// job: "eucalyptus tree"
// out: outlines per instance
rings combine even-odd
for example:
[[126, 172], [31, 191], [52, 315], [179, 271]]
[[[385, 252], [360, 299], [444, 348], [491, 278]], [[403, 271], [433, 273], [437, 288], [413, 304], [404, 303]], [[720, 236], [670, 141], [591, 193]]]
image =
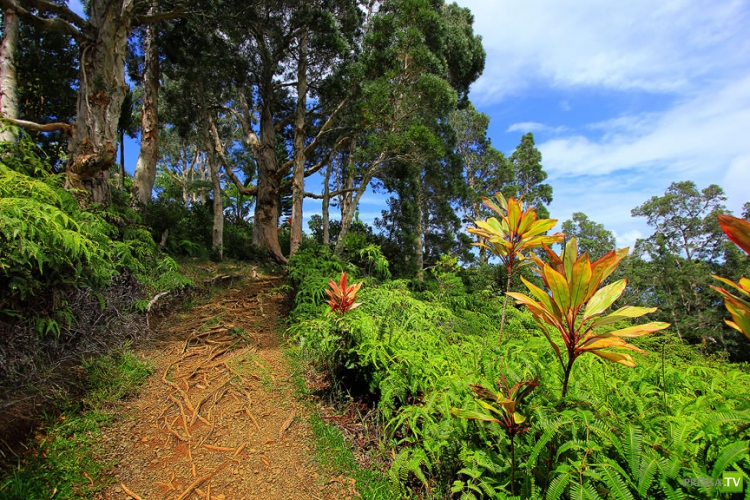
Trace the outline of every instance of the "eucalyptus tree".
[[552, 202], [552, 186], [543, 182], [549, 177], [543, 169], [541, 152], [536, 148], [532, 132], [522, 136], [521, 141], [509, 159], [514, 169], [516, 194], [523, 199], [525, 207], [535, 206], [540, 219], [549, 217], [549, 212], [546, 206]]
[[[159, 53], [157, 41], [157, 29], [155, 25], [151, 24], [146, 26], [143, 38], [143, 51], [144, 57], [141, 86], [143, 92], [140, 128], [141, 132], [140, 149], [133, 180], [133, 198], [143, 205], [150, 203], [156, 175], [156, 165], [158, 157], [158, 130], [159, 126], [158, 115], [159, 69]], [[156, 13], [157, 9], [156, 1], [152, 0], [149, 10], [150, 15]]]
[[[77, 57], [77, 47], [63, 34], [47, 31], [19, 21], [18, 17], [11, 9], [6, 9], [4, 15], [11, 25], [8, 30], [3, 29], [3, 36], [6, 40], [2, 58], [3, 65], [0, 69], [0, 78], [6, 83], [0, 83], [0, 91], [12, 95], [14, 88], [16, 93], [15, 104], [12, 111], [7, 109], [3, 110], [3, 116], [29, 124], [38, 123], [69, 123], [75, 114], [78, 70]], [[63, 131], [40, 132], [51, 128], [45, 126], [36, 131], [28, 131], [29, 135], [47, 154], [52, 168], [56, 170], [65, 167], [61, 164], [66, 156], [67, 138]], [[13, 32], [12, 26], [16, 21], [19, 25], [14, 50], [10, 49], [7, 43]], [[0, 96], [3, 106], [12, 102]], [[11, 71], [9, 57], [12, 57], [15, 74]]]
[[80, 16], [65, 5], [48, 0], [0, 0], [0, 6], [18, 14], [22, 21], [37, 28], [63, 34], [75, 40], [79, 50], [79, 73], [77, 93], [76, 116], [74, 124], [63, 123], [43, 124], [15, 120], [14, 123], [31, 130], [62, 130], [69, 134], [68, 146], [69, 156], [66, 168], [66, 187], [87, 190], [92, 201], [108, 204], [110, 200], [109, 173], [116, 159], [117, 125], [122, 103], [127, 89], [124, 76], [127, 42], [130, 31], [136, 26], [174, 18], [183, 13], [176, 3], [160, 4], [161, 10], [149, 12], [150, 2], [139, 0], [121, 2], [113, 0], [92, 0], [87, 3], [87, 20]]
[[[342, 226], [335, 251], [341, 254], [348, 229], [360, 200], [372, 180], [383, 176], [396, 164], [409, 164], [415, 169], [421, 169], [430, 164], [436, 143], [445, 144], [447, 135], [439, 128], [460, 101], [466, 100], [470, 83], [475, 81], [483, 69], [484, 53], [480, 38], [473, 34], [473, 17], [468, 9], [431, 0], [394, 0], [383, 2], [368, 23], [361, 59], [364, 76], [361, 95], [355, 106], [360, 114], [358, 127], [354, 132], [356, 140], [352, 165], [347, 173], [351, 180], [344, 183], [355, 190], [347, 211], [342, 212]], [[416, 179], [422, 176], [406, 173]]]
[[232, 118], [243, 137], [243, 144], [257, 166], [257, 183], [249, 184], [232, 170], [230, 153], [232, 149], [222, 145], [216, 134], [210, 133], [219, 159], [240, 194], [256, 197], [253, 237], [253, 244], [280, 262], [286, 262], [278, 241], [278, 220], [281, 214], [281, 197], [294, 192], [293, 225], [297, 242], [301, 235], [301, 200], [304, 193], [304, 179], [324, 166], [324, 162], [311, 163], [336, 120], [336, 114], [345, 108], [347, 97], [341, 95], [334, 103], [321, 92], [329, 81], [338, 77], [338, 67], [349, 58], [361, 23], [361, 11], [353, 0], [324, 0], [302, 3], [285, 0], [268, 0], [250, 3], [228, 0], [214, 3], [214, 7], [205, 17], [188, 20], [177, 27], [185, 34], [175, 37], [183, 42], [167, 52], [182, 53], [181, 58], [187, 62], [179, 67], [193, 67], [199, 76], [214, 72], [206, 86], [211, 113], [205, 116], [212, 121]]

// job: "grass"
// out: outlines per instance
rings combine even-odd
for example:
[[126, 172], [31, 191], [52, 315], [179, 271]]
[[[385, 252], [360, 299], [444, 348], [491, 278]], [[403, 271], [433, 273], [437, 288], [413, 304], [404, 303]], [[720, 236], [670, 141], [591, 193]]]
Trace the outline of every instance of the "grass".
[[336, 427], [327, 423], [320, 417], [312, 399], [310, 390], [306, 386], [304, 376], [306, 362], [302, 358], [296, 346], [290, 346], [284, 350], [285, 356], [292, 369], [292, 381], [297, 398], [314, 407], [309, 422], [314, 434], [316, 458], [321, 470], [325, 471], [329, 476], [345, 476], [355, 479], [355, 486], [362, 500], [388, 500], [399, 497], [388, 478], [382, 471], [362, 468], [353, 455], [350, 444], [345, 440], [340, 430]]
[[99, 458], [103, 451], [101, 443], [102, 430], [113, 418], [109, 408], [116, 401], [133, 394], [151, 373], [150, 366], [126, 350], [120, 352], [85, 360], [81, 366], [85, 371], [88, 390], [81, 403], [68, 400], [63, 402], [60, 415], [48, 417], [41, 433], [27, 454], [19, 458], [17, 464], [8, 475], [0, 480], [0, 500], [19, 500], [91, 498], [111, 483], [110, 471]]

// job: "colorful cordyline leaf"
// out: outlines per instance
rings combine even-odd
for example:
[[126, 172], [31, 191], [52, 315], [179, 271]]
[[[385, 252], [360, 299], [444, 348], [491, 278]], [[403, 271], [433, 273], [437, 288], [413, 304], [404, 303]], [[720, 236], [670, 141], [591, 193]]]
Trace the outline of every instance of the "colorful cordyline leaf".
[[469, 228], [467, 231], [483, 239], [474, 245], [486, 248], [501, 259], [507, 268], [511, 269], [514, 265], [516, 260], [522, 261], [526, 258], [521, 252], [547, 244], [552, 244], [563, 240], [563, 234], [545, 235], [544, 233], [550, 229], [558, 222], [554, 219], [537, 219], [536, 211], [533, 207], [524, 211], [521, 200], [517, 200], [512, 197], [506, 201], [502, 193], [495, 193], [496, 203], [487, 197], [482, 197], [484, 205], [498, 214], [499, 218], [491, 217], [484, 221], [480, 220], [474, 221], [478, 228]]
[[[587, 351], [604, 359], [630, 367], [637, 366], [630, 355], [606, 350], [610, 348], [619, 348], [645, 353], [641, 349], [628, 343], [623, 339], [646, 335], [669, 327], [669, 323], [655, 322], [633, 326], [606, 333], [596, 333], [595, 328], [654, 312], [656, 308], [625, 306], [605, 316], [605, 311], [622, 295], [628, 281], [623, 279], [601, 288], [600, 284], [611, 275], [619, 263], [627, 254], [628, 248], [610, 252], [592, 263], [587, 254], [578, 255], [577, 240], [571, 237], [561, 257], [545, 245], [543, 247], [549, 259], [549, 264], [535, 256], [531, 257], [537, 265], [536, 271], [542, 278], [550, 293], [521, 278], [534, 298], [518, 293], [507, 293], [529, 309], [540, 328], [553, 348], [564, 370], [563, 397], [566, 393], [569, 375], [576, 358]], [[553, 330], [558, 331], [562, 339], [560, 346], [553, 338]], [[567, 364], [562, 356], [564, 350], [567, 356]]]
[[511, 444], [511, 491], [514, 495], [515, 471], [515, 448], [514, 439], [516, 435], [526, 432], [530, 427], [526, 417], [516, 411], [517, 407], [532, 390], [539, 385], [537, 376], [532, 380], [522, 380], [511, 386], [501, 372], [501, 380], [497, 381], [497, 386], [500, 392], [496, 392], [481, 385], [469, 385], [475, 394], [476, 401], [486, 412], [456, 408], [451, 408], [451, 414], [457, 417], [472, 420], [497, 423], [504, 429], [510, 438]]
[[[742, 333], [750, 340], [750, 279], [743, 277], [736, 283], [715, 275], [711, 275], [716, 279], [740, 292], [739, 296], [721, 287], [711, 286], [724, 297], [725, 305], [733, 320], [724, 320], [728, 325]], [[720, 225], [729, 238], [750, 256], [750, 222], [734, 217], [722, 214], [718, 216]]]
[[331, 311], [343, 314], [359, 307], [362, 303], [355, 303], [356, 299], [356, 295], [362, 284], [361, 282], [354, 285], [348, 286], [348, 278], [346, 273], [342, 271], [339, 282], [339, 284], [332, 280], [329, 283], [330, 289], [325, 290], [329, 298], [327, 302], [331, 307]]
[[500, 392], [496, 392], [481, 385], [469, 385], [475, 394], [477, 403], [490, 413], [454, 408], [450, 412], [455, 416], [472, 420], [477, 420], [496, 423], [501, 425], [509, 435], [517, 435], [529, 429], [526, 417], [516, 412], [516, 408], [522, 401], [538, 385], [538, 379], [521, 381], [510, 387], [505, 377], [501, 373], [501, 379], [497, 383]]
[[531, 207], [524, 212], [522, 202], [511, 197], [507, 201], [499, 191], [495, 196], [497, 203], [483, 196], [483, 204], [498, 214], [499, 218], [492, 217], [485, 220], [474, 221], [477, 227], [467, 229], [468, 232], [480, 237], [480, 241], [474, 245], [486, 248], [495, 255], [500, 258], [507, 271], [506, 298], [504, 302], [500, 330], [500, 341], [506, 320], [507, 294], [511, 287], [512, 276], [518, 265], [526, 264], [526, 257], [522, 252], [562, 241], [565, 236], [561, 233], [556, 233], [552, 235], [543, 234], [556, 224], [557, 220], [553, 219], [537, 219], [535, 208]]

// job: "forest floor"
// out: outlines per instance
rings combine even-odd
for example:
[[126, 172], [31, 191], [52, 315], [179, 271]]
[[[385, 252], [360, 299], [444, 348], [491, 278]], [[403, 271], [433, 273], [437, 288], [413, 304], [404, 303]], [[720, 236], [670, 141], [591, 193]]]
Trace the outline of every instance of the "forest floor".
[[277, 288], [285, 282], [281, 277], [259, 275], [239, 280], [201, 304], [166, 317], [156, 325], [152, 341], [137, 348], [137, 355], [152, 362], [154, 373], [135, 398], [118, 405], [116, 421], [105, 429], [102, 446], [106, 452], [102, 459], [113, 466], [115, 482], [98, 497], [105, 499], [159, 499], [176, 500], [199, 499], [341, 499], [358, 497], [354, 480], [321, 470], [315, 460], [315, 446], [309, 416], [316, 409], [295, 397], [294, 376], [280, 346], [279, 323], [284, 311], [284, 298]]

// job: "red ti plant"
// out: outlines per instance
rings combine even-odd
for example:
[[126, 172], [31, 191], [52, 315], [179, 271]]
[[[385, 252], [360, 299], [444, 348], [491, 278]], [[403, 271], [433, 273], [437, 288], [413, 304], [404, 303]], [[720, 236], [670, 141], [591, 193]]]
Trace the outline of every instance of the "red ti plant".
[[507, 272], [506, 293], [503, 309], [500, 330], [500, 340], [501, 342], [506, 319], [507, 299], [511, 284], [512, 276], [519, 266], [524, 265], [526, 257], [523, 252], [534, 248], [559, 242], [563, 240], [564, 235], [560, 233], [549, 235], [544, 234], [558, 222], [554, 219], [537, 219], [535, 208], [531, 207], [524, 211], [522, 201], [511, 198], [506, 201], [501, 192], [494, 194], [498, 204], [486, 197], [482, 197], [484, 205], [494, 211], [499, 216], [475, 221], [477, 227], [467, 229], [468, 232], [480, 237], [480, 242], [473, 244], [487, 249], [495, 255], [500, 258]]
[[[733, 320], [724, 320], [728, 325], [742, 333], [750, 340], [750, 278], [743, 277], [736, 283], [715, 275], [711, 275], [716, 279], [740, 292], [738, 296], [721, 287], [711, 286], [724, 297], [725, 305]], [[722, 214], [718, 216], [720, 226], [730, 239], [750, 256], [750, 222], [734, 217]]]
[[515, 448], [514, 441], [516, 436], [527, 431], [530, 427], [526, 417], [516, 412], [516, 408], [533, 389], [538, 386], [538, 376], [531, 380], [520, 381], [511, 387], [505, 376], [501, 373], [501, 380], [497, 380], [497, 386], [500, 392], [496, 392], [481, 385], [469, 385], [475, 395], [476, 401], [486, 412], [456, 408], [452, 408], [451, 412], [454, 416], [465, 419], [496, 423], [502, 427], [510, 438], [511, 450], [511, 494], [515, 494], [514, 490], [515, 476]]
[[[654, 312], [656, 308], [625, 306], [605, 316], [601, 316], [622, 295], [628, 280], [622, 279], [599, 289], [600, 284], [614, 271], [621, 260], [628, 252], [627, 248], [610, 252], [592, 263], [586, 253], [578, 256], [577, 240], [571, 237], [561, 257], [545, 245], [543, 247], [551, 263], [546, 263], [536, 256], [532, 256], [537, 266], [536, 272], [540, 274], [549, 293], [522, 278], [534, 298], [518, 293], [509, 293], [517, 302], [527, 307], [554, 350], [563, 370], [562, 398], [566, 396], [570, 374], [575, 361], [582, 354], [589, 352], [604, 359], [630, 367], [637, 366], [631, 356], [627, 354], [605, 350], [614, 347], [646, 353], [634, 345], [627, 343], [624, 339], [646, 335], [670, 327], [668, 323], [658, 322], [636, 325], [606, 333], [597, 333], [596, 328]], [[562, 344], [553, 339], [552, 333], [555, 329], [559, 333]]]
[[346, 272], [342, 272], [340, 277], [339, 284], [332, 280], [329, 283], [330, 289], [324, 290], [330, 299], [326, 302], [331, 306], [331, 311], [343, 314], [348, 312], [360, 306], [362, 303], [355, 303], [356, 299], [356, 295], [362, 284], [361, 282], [354, 285], [348, 286], [348, 278]]

